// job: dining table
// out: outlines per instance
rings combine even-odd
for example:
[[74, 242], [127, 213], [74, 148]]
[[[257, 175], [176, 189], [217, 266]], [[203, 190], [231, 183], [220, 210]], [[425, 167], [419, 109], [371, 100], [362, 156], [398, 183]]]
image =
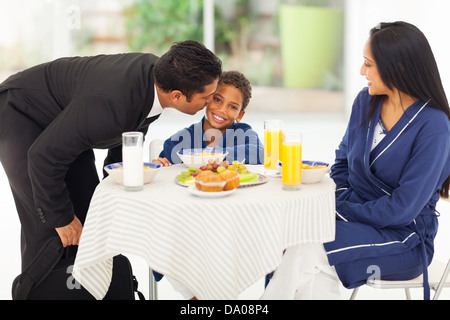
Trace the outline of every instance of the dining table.
[[298, 244], [313, 243], [325, 243], [335, 240], [335, 184], [327, 174], [319, 183], [302, 185], [299, 190], [289, 191], [282, 189], [282, 179], [276, 175], [264, 175], [264, 167], [248, 165], [247, 169], [260, 175], [258, 181], [247, 185], [243, 184], [232, 192], [225, 193], [199, 192], [192, 186], [181, 184], [177, 179], [178, 175], [188, 169], [182, 164], [161, 168], [152, 181], [140, 191], [125, 191], [122, 185], [115, 183], [110, 176], [102, 180], [95, 190], [84, 226], [73, 271], [74, 278], [97, 299], [101, 299], [106, 295], [111, 281], [113, 257], [119, 254], [142, 257], [151, 269], [183, 284], [199, 299], [238, 299], [240, 293], [260, 279], [277, 268], [280, 263], [285, 249]]

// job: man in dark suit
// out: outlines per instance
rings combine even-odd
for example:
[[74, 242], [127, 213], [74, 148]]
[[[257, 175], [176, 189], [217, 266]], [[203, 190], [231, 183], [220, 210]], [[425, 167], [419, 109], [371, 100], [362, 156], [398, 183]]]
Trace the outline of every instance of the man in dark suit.
[[109, 149], [105, 164], [121, 161], [121, 134], [126, 131], [141, 131], [145, 134], [150, 123], [158, 118], [163, 108], [174, 108], [184, 113], [194, 114], [203, 108], [211, 100], [221, 74], [221, 61], [211, 52], [202, 45], [193, 41], [175, 43], [169, 51], [159, 58], [151, 54], [134, 53], [85, 57], [64, 58], [39, 65], [13, 75], [0, 85], [0, 159], [9, 181], [21, 223], [22, 270], [26, 267], [42, 246], [49, 238], [59, 235], [64, 247], [78, 244], [90, 200], [99, 180], [96, 169], [93, 148]]

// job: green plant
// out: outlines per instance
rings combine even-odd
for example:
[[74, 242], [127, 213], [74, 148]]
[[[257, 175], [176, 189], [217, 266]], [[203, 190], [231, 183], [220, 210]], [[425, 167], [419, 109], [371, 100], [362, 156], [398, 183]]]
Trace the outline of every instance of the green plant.
[[136, 0], [132, 5], [125, 10], [128, 43], [131, 50], [140, 51], [149, 47], [154, 51], [161, 53], [165, 51], [171, 46], [173, 42], [182, 41], [187, 39], [199, 41], [203, 40], [203, 26], [202, 22], [203, 16], [202, 12], [203, 4], [203, 0], [194, 0], [190, 1], [182, 0], [159, 1], [151, 0]]
[[325, 6], [329, 5], [329, 1], [327, 0], [285, 0], [284, 2], [287, 4], [299, 5], [310, 6]]
[[249, 33], [251, 26], [252, 13], [250, 9], [250, 0], [235, 0], [232, 15], [226, 17], [221, 10], [216, 7], [215, 16], [215, 30], [216, 46], [218, 53], [224, 53], [229, 55], [236, 59], [236, 57], [240, 57], [241, 59], [245, 59], [247, 55]]
[[[203, 41], [203, 0], [192, 0], [188, 1], [184, 0], [136, 0], [133, 4], [124, 10], [126, 18], [126, 23], [128, 43], [130, 49], [138, 51], [148, 48], [162, 52], [166, 51], [171, 44], [176, 41], [190, 40]], [[215, 37], [217, 50], [232, 55], [241, 54], [246, 44], [250, 13], [250, 0], [236, 0], [234, 4], [233, 14], [225, 18], [222, 11], [215, 7]]]
[[[124, 10], [126, 21], [127, 36], [129, 48], [134, 51], [141, 51], [145, 50], [157, 54], [163, 54], [175, 42], [189, 39], [203, 42], [203, 0], [135, 0], [133, 4]], [[272, 64], [260, 62], [261, 66], [249, 57], [248, 46], [249, 33], [252, 29], [252, 22], [251, 0], [235, 0], [232, 5], [228, 3], [216, 1], [215, 12], [215, 53], [222, 59], [225, 69], [232, 69], [239, 70], [248, 75], [253, 85], [261, 82], [268, 83], [270, 78], [269, 72], [262, 68]], [[263, 58], [270, 61], [273, 57], [269, 56]], [[260, 73], [268, 74], [263, 77]]]

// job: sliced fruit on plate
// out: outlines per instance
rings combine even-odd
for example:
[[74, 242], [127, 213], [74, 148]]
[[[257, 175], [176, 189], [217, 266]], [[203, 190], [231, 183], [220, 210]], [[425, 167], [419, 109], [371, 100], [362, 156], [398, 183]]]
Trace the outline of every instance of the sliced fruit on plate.
[[178, 176], [178, 180], [183, 183], [187, 183], [191, 181], [193, 184], [193, 177], [189, 171], [182, 171]]
[[240, 182], [243, 183], [257, 182], [259, 179], [259, 177], [257, 173], [241, 173], [239, 179], [240, 177]]

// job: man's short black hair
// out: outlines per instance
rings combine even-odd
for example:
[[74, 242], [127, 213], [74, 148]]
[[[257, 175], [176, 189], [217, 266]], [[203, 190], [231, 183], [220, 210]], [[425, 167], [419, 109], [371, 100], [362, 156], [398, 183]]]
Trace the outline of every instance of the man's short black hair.
[[196, 41], [188, 40], [189, 41], [178, 42], [172, 45], [169, 51], [160, 57], [156, 63], [154, 72], [157, 85], [165, 92], [169, 92], [175, 90], [180, 90], [186, 97], [189, 102], [194, 94], [204, 92], [204, 87], [220, 77], [222, 70], [222, 63], [219, 58], [202, 44]]

